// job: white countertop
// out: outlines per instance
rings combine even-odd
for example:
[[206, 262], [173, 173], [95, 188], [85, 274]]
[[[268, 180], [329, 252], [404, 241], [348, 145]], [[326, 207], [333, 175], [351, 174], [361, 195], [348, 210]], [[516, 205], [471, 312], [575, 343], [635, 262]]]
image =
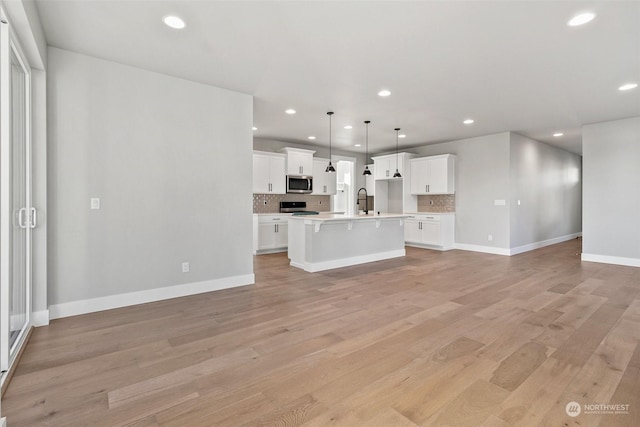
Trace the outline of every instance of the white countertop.
[[455, 215], [455, 212], [407, 212], [404, 214], [411, 215]]
[[333, 214], [329, 213], [322, 213], [318, 215], [301, 215], [293, 216], [289, 219], [298, 219], [324, 222], [329, 221], [341, 221], [364, 220], [373, 220], [396, 219], [407, 218], [411, 216], [408, 214], [399, 214], [383, 213], [379, 215], [371, 213], [367, 215], [363, 214], [359, 215]]

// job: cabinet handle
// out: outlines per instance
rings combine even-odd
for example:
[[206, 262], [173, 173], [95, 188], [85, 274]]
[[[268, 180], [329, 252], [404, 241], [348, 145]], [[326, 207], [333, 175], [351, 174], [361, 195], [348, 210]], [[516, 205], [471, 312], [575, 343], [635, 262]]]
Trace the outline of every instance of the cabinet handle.
[[274, 230], [277, 234], [278, 230], [278, 224], [275, 224], [274, 228], [275, 226]]
[[425, 192], [428, 192], [428, 185], [425, 185]]
[[299, 172], [301, 175], [303, 171], [303, 167], [301, 166], [299, 166]]

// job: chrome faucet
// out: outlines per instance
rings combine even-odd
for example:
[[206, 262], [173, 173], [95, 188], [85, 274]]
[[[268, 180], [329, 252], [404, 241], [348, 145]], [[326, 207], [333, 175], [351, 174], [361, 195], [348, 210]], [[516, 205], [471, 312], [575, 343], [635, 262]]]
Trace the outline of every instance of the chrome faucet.
[[359, 205], [360, 203], [360, 192], [364, 190], [365, 197], [364, 202], [365, 200], [365, 207], [364, 212], [367, 216], [368, 214], [368, 199], [367, 192], [366, 188], [360, 188], [357, 193], [357, 200], [356, 204]]

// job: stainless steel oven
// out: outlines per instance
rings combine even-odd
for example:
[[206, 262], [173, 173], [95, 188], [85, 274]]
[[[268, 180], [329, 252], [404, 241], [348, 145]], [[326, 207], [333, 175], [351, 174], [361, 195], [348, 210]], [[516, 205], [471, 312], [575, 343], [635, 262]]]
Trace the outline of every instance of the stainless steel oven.
[[286, 193], [308, 194], [312, 193], [313, 189], [313, 177], [309, 175], [287, 175], [286, 184]]

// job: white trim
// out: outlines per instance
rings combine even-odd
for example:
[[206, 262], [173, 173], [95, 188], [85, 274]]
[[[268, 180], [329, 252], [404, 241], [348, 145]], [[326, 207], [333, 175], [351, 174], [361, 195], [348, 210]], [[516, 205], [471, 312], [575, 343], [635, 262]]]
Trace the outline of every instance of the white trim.
[[414, 242], [405, 242], [405, 246], [407, 246], [424, 249], [429, 249], [442, 251], [446, 251], [456, 249], [456, 247], [452, 245], [446, 246], [428, 244], [424, 243]]
[[455, 249], [486, 253], [507, 256], [515, 255], [547, 246], [571, 240], [576, 238], [582, 236], [582, 232], [572, 234], [558, 237], [521, 246], [508, 249], [486, 246], [457, 243], [454, 244]]
[[32, 326], [36, 327], [45, 326], [49, 325], [50, 315], [49, 310], [43, 310], [36, 312], [32, 312], [32, 316], [31, 318], [32, 322]]
[[398, 249], [400, 250], [395, 250], [370, 254], [332, 260], [312, 263], [310, 262], [304, 262], [304, 266], [300, 266], [298, 263], [290, 262], [290, 266], [301, 268], [308, 272], [316, 272], [343, 267], [377, 261], [398, 257], [402, 257], [406, 255], [405, 249]]
[[558, 237], [525, 245], [516, 247], [510, 249], [510, 255], [515, 255], [529, 251], [537, 249], [551, 245], [560, 243], [574, 239], [581, 236], [582, 234], [581, 232], [572, 234]]
[[51, 305], [49, 308], [51, 319], [55, 319], [106, 310], [151, 302], [191, 295], [247, 285], [255, 283], [255, 274], [242, 275], [211, 280], [152, 289], [143, 291], [112, 295], [96, 298]]
[[5, 417], [1, 418], [0, 419], [0, 427], [5, 427], [7, 426], [6, 419]]
[[640, 258], [634, 258], [611, 256], [592, 254], [582, 253], [581, 258], [582, 261], [612, 264], [627, 266], [636, 267], [640, 267]]
[[509, 249], [494, 247], [477, 245], [458, 243], [454, 244], [455, 249], [493, 254], [508, 256], [511, 254]]

